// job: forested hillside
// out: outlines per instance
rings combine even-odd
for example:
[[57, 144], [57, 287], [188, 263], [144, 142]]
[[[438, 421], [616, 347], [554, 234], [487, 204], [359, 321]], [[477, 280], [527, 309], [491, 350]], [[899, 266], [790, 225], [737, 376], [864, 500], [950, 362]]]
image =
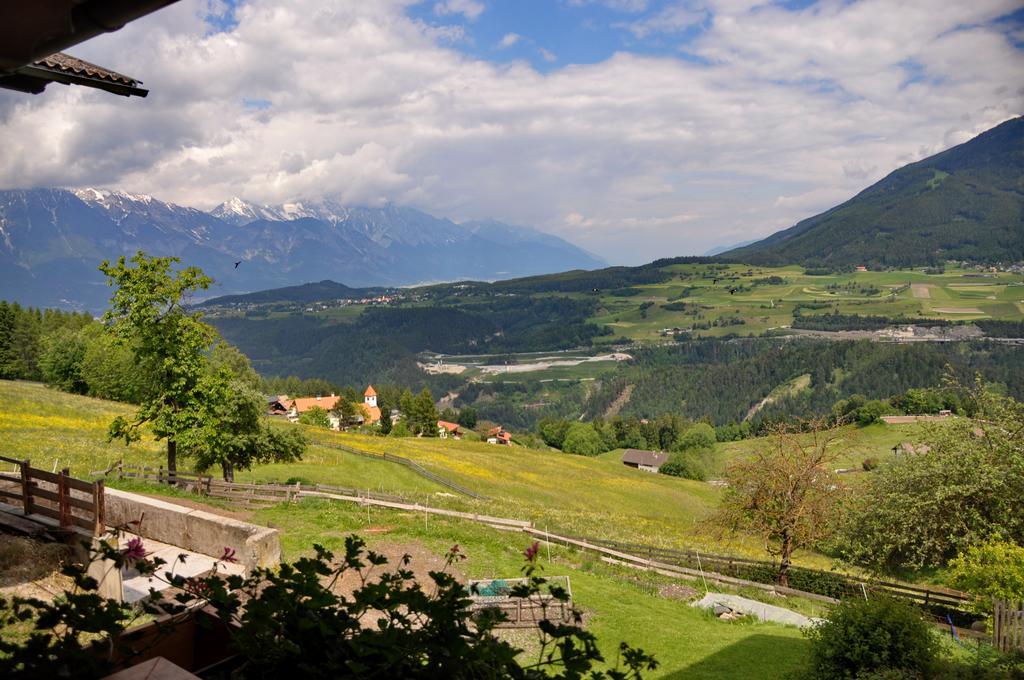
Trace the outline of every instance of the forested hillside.
[[1015, 262], [1024, 259], [1024, 118], [1018, 117], [1002, 124], [961, 145], [899, 169], [846, 202], [754, 244], [723, 253], [725, 257], [756, 264], [784, 264], [867, 265], [872, 268], [938, 264], [950, 259], [980, 262]]
[[292, 375], [323, 378], [340, 383], [353, 384], [387, 381], [421, 385], [425, 376], [416, 369], [415, 354], [424, 351], [459, 353], [515, 352], [562, 349], [588, 345], [594, 338], [610, 332], [586, 320], [596, 309], [597, 301], [554, 297], [522, 298], [496, 297], [480, 302], [470, 302], [458, 307], [441, 305], [426, 307], [370, 307], [350, 323], [339, 323], [315, 316], [296, 314], [274, 319], [250, 319], [239, 317], [222, 317], [209, 319], [226, 339], [240, 348], [260, 372], [269, 375]]
[[800, 340], [738, 339], [726, 342], [707, 340], [636, 351], [634, 364], [623, 367], [588, 398], [583, 410], [590, 416], [600, 416], [628, 384], [633, 386], [629, 400], [621, 407], [621, 415], [649, 418], [664, 414], [678, 414], [695, 420], [706, 419], [717, 425], [742, 421], [753, 406], [780, 386], [806, 373], [811, 378], [806, 388], [779, 397], [758, 410], [752, 418], [754, 423], [827, 414], [835, 402], [858, 393], [870, 399], [887, 398], [913, 388], [933, 387], [942, 384], [948, 366], [961, 381], [969, 381], [977, 371], [1016, 398], [1024, 398], [1024, 375], [1020, 348], [987, 343], [882, 344], [869, 341], [847, 342]]

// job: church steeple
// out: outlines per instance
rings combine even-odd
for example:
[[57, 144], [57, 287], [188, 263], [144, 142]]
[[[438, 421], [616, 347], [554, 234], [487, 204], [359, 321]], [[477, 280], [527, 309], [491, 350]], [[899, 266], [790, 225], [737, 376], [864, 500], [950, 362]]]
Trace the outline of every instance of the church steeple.
[[367, 407], [377, 407], [377, 393], [374, 389], [372, 385], [369, 385], [364, 393], [364, 402]]

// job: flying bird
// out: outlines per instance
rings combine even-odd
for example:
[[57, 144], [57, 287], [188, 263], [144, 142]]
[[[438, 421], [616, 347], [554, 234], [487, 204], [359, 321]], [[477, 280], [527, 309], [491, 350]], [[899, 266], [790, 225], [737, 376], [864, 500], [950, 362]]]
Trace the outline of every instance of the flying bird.
[[234, 263], [234, 268], [237, 269], [241, 263], [243, 261], [238, 261]]

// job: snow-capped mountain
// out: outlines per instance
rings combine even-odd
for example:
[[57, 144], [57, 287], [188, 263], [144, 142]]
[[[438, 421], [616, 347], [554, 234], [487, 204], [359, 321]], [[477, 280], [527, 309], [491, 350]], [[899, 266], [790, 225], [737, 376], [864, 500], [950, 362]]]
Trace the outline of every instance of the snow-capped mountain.
[[0, 191], [0, 298], [37, 306], [56, 306], [98, 310], [105, 307], [110, 292], [96, 268], [101, 261], [142, 250], [152, 255], [179, 256], [184, 264], [200, 266], [217, 281], [211, 296], [252, 291], [330, 279], [352, 286], [408, 285], [422, 282], [462, 279], [488, 280], [603, 266], [599, 259], [561, 239], [532, 229], [489, 222], [458, 224], [410, 208], [388, 205], [380, 208], [346, 207], [331, 201], [311, 201], [265, 206], [234, 198], [208, 212], [167, 202], [150, 196], [103, 189], [34, 189]]

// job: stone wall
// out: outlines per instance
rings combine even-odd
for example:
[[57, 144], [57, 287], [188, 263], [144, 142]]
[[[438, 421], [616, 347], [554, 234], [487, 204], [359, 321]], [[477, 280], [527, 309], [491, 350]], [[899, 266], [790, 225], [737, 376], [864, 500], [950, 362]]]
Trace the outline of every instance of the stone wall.
[[280, 563], [281, 555], [279, 536], [277, 530], [178, 505], [172, 502], [114, 489], [107, 487], [105, 501], [105, 522], [107, 526], [121, 526], [142, 519], [141, 527], [132, 526], [128, 529], [144, 537], [214, 557], [220, 557], [228, 547], [235, 551], [235, 558], [245, 569], [247, 575], [253, 568], [274, 566]]

